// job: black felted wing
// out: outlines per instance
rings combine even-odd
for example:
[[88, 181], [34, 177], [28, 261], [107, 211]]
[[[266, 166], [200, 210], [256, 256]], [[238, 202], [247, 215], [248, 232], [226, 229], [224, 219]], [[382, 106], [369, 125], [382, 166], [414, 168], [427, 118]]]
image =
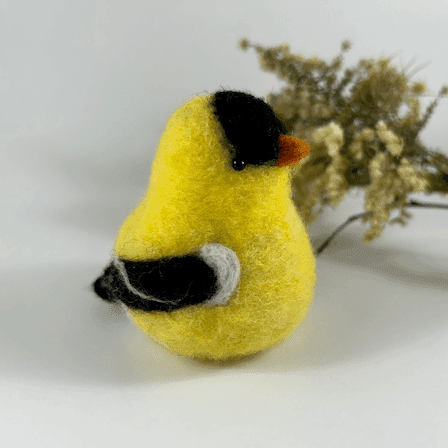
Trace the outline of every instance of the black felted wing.
[[217, 290], [217, 278], [214, 271], [201, 257], [193, 255], [188, 255], [181, 257], [168, 257], [153, 261], [136, 261], [117, 259], [108, 266], [103, 273], [92, 285], [96, 294], [103, 299], [111, 302], [120, 301], [130, 308], [148, 311], [169, 311], [204, 302], [211, 299]]

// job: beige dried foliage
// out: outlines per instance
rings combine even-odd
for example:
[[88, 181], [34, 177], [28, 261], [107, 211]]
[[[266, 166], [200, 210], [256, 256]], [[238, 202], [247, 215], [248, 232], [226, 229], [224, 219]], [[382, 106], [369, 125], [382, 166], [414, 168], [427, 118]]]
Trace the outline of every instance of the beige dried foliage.
[[[289, 132], [302, 138], [311, 144], [310, 155], [302, 162], [293, 179], [293, 198], [306, 224], [311, 223], [325, 207], [338, 205], [349, 190], [356, 188], [365, 190], [365, 211], [370, 212], [365, 219], [371, 226], [364, 236], [365, 243], [379, 236], [387, 223], [405, 224], [411, 216], [405, 209], [410, 195], [417, 192], [448, 194], [448, 157], [440, 152], [428, 149], [419, 139], [419, 134], [427, 123], [441, 98], [448, 95], [448, 86], [443, 86], [434, 100], [422, 114], [420, 98], [428, 89], [423, 81], [412, 81], [407, 71], [396, 67], [390, 57], [360, 60], [356, 66], [343, 69], [343, 55], [351, 46], [350, 42], [344, 41], [341, 46], [341, 52], [328, 63], [321, 59], [292, 53], [288, 44], [271, 47], [256, 45], [245, 39], [239, 42], [243, 51], [253, 47], [257, 54], [263, 69], [274, 73], [286, 84], [281, 90], [268, 96], [268, 101], [276, 113], [284, 122]], [[398, 212], [398, 216], [391, 220], [393, 212]]]

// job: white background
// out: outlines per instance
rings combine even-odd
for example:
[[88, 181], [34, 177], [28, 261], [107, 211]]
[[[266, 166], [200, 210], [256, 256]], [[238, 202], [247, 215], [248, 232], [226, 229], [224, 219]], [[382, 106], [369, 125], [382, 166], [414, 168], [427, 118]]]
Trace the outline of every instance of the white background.
[[[224, 367], [184, 359], [161, 349], [133, 327], [119, 308], [100, 302], [88, 288], [108, 261], [118, 227], [144, 193], [156, 145], [169, 115], [189, 96], [222, 87], [249, 90], [260, 97], [282, 86], [275, 76], [261, 71], [254, 52], [240, 52], [236, 41], [243, 36], [267, 46], [289, 41], [293, 51], [329, 59], [339, 52], [341, 41], [349, 37], [354, 45], [345, 60], [351, 66], [361, 58], [397, 54], [396, 63], [405, 66], [415, 55], [418, 64], [430, 64], [414, 77], [425, 79], [434, 94], [448, 79], [448, 1], [354, 1], [242, 0], [214, 1], [64, 0], [0, 0], [0, 233], [0, 441], [2, 446], [65, 447], [181, 446], [188, 447], [447, 447], [448, 443], [448, 212], [413, 209], [414, 218], [406, 228], [388, 227], [382, 237], [366, 247], [360, 242], [364, 227], [353, 223], [318, 260], [318, 280], [314, 303], [305, 323], [283, 344], [245, 362]], [[362, 211], [362, 194], [353, 194], [336, 210], [327, 210], [310, 231], [315, 246], [350, 214]], [[421, 137], [427, 145], [448, 152], [448, 100], [443, 100]], [[421, 200], [446, 202], [446, 198], [422, 196]]]

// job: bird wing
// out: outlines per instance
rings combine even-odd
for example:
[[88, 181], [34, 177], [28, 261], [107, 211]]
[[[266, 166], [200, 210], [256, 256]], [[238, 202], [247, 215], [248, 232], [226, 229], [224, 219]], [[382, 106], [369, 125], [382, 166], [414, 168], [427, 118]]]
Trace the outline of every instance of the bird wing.
[[139, 261], [126, 260], [115, 257], [102, 274], [92, 285], [96, 294], [103, 299], [112, 302], [120, 301], [130, 308], [148, 311], [170, 311], [192, 305], [202, 304], [207, 307], [226, 304], [237, 288], [240, 278], [240, 264], [237, 256], [234, 251], [218, 243], [203, 245], [198, 253], [185, 255], [180, 257], [165, 257], [157, 260]]

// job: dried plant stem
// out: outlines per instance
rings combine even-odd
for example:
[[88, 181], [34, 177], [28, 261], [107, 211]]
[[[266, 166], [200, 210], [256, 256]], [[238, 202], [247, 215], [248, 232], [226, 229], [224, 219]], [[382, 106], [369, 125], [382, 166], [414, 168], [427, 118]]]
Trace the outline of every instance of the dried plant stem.
[[412, 200], [407, 204], [404, 206], [409, 207], [424, 207], [429, 208], [444, 209], [448, 209], [448, 205], [447, 204], [427, 203], [422, 203]]
[[[365, 212], [354, 215], [350, 217], [329, 236], [325, 241], [316, 251], [316, 256], [320, 255], [335, 237], [349, 224], [357, 220], [368, 216], [372, 212]], [[409, 203], [405, 204], [405, 207], [425, 208], [448, 209], [448, 204], [426, 203], [422, 203], [417, 201], [411, 200]]]

